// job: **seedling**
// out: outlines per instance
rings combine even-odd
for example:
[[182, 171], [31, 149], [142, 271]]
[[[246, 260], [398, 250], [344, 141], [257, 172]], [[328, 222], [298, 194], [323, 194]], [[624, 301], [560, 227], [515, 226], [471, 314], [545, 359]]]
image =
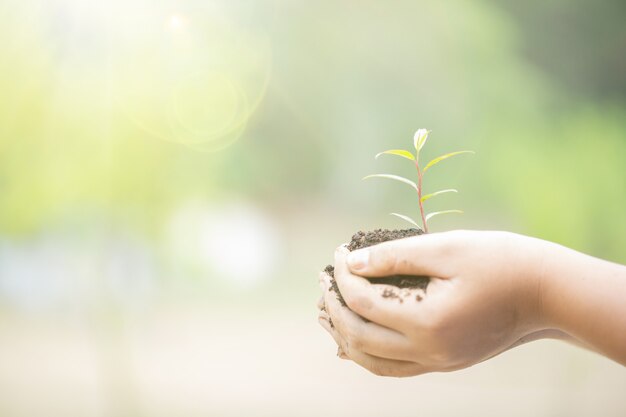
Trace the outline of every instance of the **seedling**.
[[[420, 129], [415, 133], [413, 142], [415, 150], [415, 155], [410, 151], [398, 149], [394, 149], [381, 152], [375, 156], [376, 159], [382, 155], [393, 155], [410, 160], [414, 163], [417, 173], [417, 183], [404, 177], [388, 174], [380, 174], [368, 175], [363, 179], [376, 178], [386, 178], [402, 182], [412, 187], [417, 193], [422, 226], [422, 230], [428, 234], [428, 221], [432, 218], [438, 215], [452, 213], [462, 213], [462, 210], [448, 210], [426, 213], [424, 209], [424, 203], [428, 200], [435, 196], [447, 193], [458, 193], [457, 189], [446, 189], [423, 195], [423, 178], [426, 172], [435, 165], [444, 160], [457, 155], [470, 153], [473, 154], [473, 151], [459, 151], [448, 153], [433, 159], [420, 169], [420, 153], [428, 138], [430, 131], [424, 129]], [[419, 228], [419, 224], [411, 217], [397, 213], [390, 214], [406, 221]]]

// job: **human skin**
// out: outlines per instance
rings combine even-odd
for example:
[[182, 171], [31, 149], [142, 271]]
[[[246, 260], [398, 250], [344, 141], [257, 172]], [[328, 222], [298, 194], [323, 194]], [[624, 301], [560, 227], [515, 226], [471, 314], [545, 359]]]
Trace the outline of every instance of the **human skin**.
[[[336, 250], [334, 275], [347, 307], [341, 306], [330, 286], [330, 276], [321, 272], [320, 281], [324, 294], [319, 306], [319, 322], [337, 342], [339, 357], [352, 360], [377, 375], [392, 376], [411, 376], [429, 372], [458, 370], [486, 360], [523, 343], [544, 338], [558, 338], [578, 344], [626, 365], [626, 266], [598, 259], [547, 241], [507, 232], [475, 231], [455, 231], [429, 234], [392, 241], [350, 252], [343, 245]], [[371, 283], [363, 277], [383, 277], [392, 275], [425, 275], [432, 278], [427, 290], [402, 290], [383, 284]], [[399, 297], [381, 297], [385, 289], [395, 291]]]

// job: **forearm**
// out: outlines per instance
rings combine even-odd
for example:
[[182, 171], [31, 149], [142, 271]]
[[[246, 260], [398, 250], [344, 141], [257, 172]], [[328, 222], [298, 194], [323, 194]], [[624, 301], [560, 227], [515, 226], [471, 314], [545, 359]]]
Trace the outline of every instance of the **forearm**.
[[548, 247], [544, 253], [544, 260], [541, 275], [541, 288], [542, 310], [548, 326], [558, 329], [574, 337], [590, 348], [626, 366], [626, 267], [589, 256], [555, 244], [547, 243]]

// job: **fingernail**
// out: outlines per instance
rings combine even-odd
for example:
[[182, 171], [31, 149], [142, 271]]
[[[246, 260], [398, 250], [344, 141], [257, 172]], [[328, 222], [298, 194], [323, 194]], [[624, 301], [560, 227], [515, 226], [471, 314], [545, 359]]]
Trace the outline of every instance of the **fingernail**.
[[348, 265], [351, 269], [355, 270], [359, 270], [363, 269], [367, 266], [369, 259], [369, 251], [365, 250], [359, 250], [352, 252], [348, 255], [347, 260]]

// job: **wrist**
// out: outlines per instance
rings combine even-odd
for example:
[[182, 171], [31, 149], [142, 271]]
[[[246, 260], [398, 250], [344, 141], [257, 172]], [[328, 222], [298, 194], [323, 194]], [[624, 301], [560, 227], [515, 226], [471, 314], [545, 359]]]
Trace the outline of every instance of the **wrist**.
[[624, 312], [623, 296], [626, 292], [626, 267], [596, 258], [553, 243], [551, 258], [545, 269], [544, 286], [544, 309], [546, 318], [557, 328], [573, 337], [583, 345], [621, 362], [626, 364], [626, 316]]
[[534, 238], [521, 235], [515, 235], [514, 241], [518, 273], [515, 278], [519, 285], [516, 291], [518, 302], [518, 325], [521, 333], [525, 335], [550, 329], [561, 330], [557, 325], [554, 319], [549, 305], [552, 301], [551, 290], [552, 278], [548, 272], [550, 264], [555, 254], [549, 242]]
[[586, 277], [591, 277], [587, 270], [596, 260], [588, 256], [552, 242], [544, 242], [544, 255], [540, 278], [541, 284], [542, 314], [544, 323], [552, 328], [558, 329], [568, 334], [576, 334], [576, 322], [579, 318], [578, 301], [585, 299], [586, 288], [588, 283]]

